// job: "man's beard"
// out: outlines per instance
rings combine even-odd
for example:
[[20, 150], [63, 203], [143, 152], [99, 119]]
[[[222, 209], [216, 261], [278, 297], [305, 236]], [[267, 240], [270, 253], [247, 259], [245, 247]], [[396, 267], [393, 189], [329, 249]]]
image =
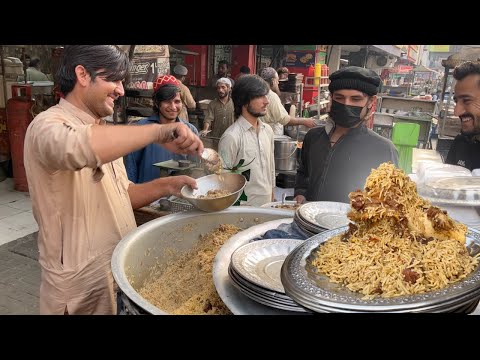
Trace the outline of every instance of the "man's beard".
[[228, 96], [228, 92], [226, 93], [217, 93], [219, 99], [223, 99]]
[[254, 112], [251, 107], [250, 105], [248, 106], [247, 107], [247, 112], [251, 115], [257, 118], [260, 117], [265, 116], [266, 114], [266, 110], [263, 112]]

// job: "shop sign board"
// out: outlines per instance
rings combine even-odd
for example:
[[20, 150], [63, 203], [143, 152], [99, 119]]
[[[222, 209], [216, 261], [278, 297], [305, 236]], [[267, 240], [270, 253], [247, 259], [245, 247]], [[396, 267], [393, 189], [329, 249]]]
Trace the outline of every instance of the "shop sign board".
[[287, 53], [285, 65], [287, 67], [304, 67], [306, 68], [315, 63], [315, 50], [298, 51], [300, 50], [294, 50], [292, 51], [288, 51]]
[[413, 66], [401, 65], [399, 65], [393, 69], [392, 70], [391, 72], [394, 73], [408, 73], [413, 70]]
[[299, 51], [312, 50], [316, 50], [316, 45], [288, 45], [288, 50], [291, 51]]
[[407, 57], [410, 61], [415, 63], [417, 62], [418, 54], [418, 50], [419, 46], [417, 45], [408, 45]]
[[450, 45], [428, 45], [428, 48], [429, 52], [450, 52]]
[[169, 61], [169, 57], [159, 57], [160, 53], [144, 53], [140, 54], [135, 54], [129, 66], [130, 80], [127, 84], [126, 87], [130, 89], [153, 89], [153, 82], [158, 76], [168, 74], [170, 66]]

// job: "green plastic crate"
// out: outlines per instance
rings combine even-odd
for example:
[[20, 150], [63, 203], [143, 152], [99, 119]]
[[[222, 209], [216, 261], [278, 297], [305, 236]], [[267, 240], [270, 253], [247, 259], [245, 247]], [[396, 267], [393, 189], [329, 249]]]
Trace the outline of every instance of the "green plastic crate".
[[412, 165], [413, 149], [417, 146], [420, 130], [420, 125], [413, 123], [405, 123], [395, 123], [393, 127], [392, 134], [392, 141], [395, 145], [398, 151], [399, 155], [399, 168], [405, 171], [406, 174], [410, 174], [412, 171]]

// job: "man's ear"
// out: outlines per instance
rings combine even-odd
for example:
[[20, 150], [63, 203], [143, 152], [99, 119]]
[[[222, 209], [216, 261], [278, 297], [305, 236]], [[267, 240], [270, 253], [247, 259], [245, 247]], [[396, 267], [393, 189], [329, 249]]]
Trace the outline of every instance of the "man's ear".
[[75, 72], [77, 79], [77, 81], [80, 85], [85, 86], [88, 84], [88, 79], [89, 81], [90, 76], [86, 69], [81, 65], [77, 65], [75, 68]]
[[369, 111], [373, 109], [372, 108], [374, 104], [374, 101], [378, 98], [376, 97], [378, 96], [374, 95], [370, 97], [369, 102], [368, 100], [367, 108]]

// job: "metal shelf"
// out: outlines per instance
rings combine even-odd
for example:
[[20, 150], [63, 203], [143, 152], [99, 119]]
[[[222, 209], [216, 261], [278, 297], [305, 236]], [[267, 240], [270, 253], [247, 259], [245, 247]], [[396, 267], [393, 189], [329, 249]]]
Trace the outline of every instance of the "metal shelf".
[[310, 104], [307, 106], [305, 107], [308, 109], [314, 108], [318, 108], [319, 106], [328, 104], [329, 102], [329, 100], [323, 100], [317, 103], [314, 103]]
[[[314, 84], [315, 79], [316, 80], [320, 80], [329, 79], [329, 76], [321, 76], [319, 77], [305, 77], [305, 88], [310, 89], [315, 88], [319, 88], [319, 92], [320, 90], [320, 88], [324, 88], [329, 86], [329, 83], [323, 84], [321, 83], [317, 85]], [[309, 83], [309, 80], [311, 80], [311, 83]]]

